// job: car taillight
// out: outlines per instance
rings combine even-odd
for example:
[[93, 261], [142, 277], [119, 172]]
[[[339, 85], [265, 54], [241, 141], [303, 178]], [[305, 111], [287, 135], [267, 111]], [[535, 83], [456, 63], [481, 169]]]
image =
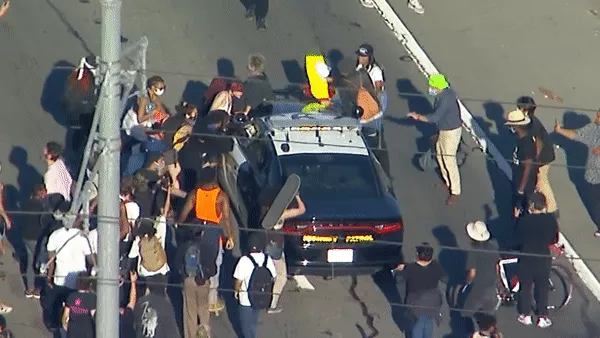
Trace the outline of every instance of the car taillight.
[[378, 234], [385, 234], [401, 230], [403, 225], [401, 221], [397, 221], [399, 222], [389, 223], [379, 224], [374, 226], [375, 232]]
[[298, 234], [309, 233], [322, 230], [325, 231], [372, 231], [377, 234], [385, 234], [401, 230], [403, 226], [402, 221], [383, 223], [374, 223], [372, 222], [344, 224], [340, 223], [330, 223], [326, 224], [302, 222], [286, 221], [283, 228], [284, 232], [292, 234]]

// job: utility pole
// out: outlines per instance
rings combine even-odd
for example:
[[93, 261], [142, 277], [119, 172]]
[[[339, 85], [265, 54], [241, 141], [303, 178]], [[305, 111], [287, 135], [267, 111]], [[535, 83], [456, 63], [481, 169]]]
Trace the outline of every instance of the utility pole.
[[120, 151], [121, 87], [121, 0], [101, 0], [102, 12], [101, 43], [101, 71], [104, 75], [104, 81], [108, 81], [106, 90], [100, 98], [103, 102], [97, 106], [101, 107], [99, 126], [99, 147], [102, 151], [98, 181], [98, 270], [97, 295], [98, 293], [96, 332], [96, 338], [113, 338], [119, 334], [119, 289], [118, 285], [119, 269], [119, 229], [118, 222], [120, 209], [119, 200], [120, 172]]

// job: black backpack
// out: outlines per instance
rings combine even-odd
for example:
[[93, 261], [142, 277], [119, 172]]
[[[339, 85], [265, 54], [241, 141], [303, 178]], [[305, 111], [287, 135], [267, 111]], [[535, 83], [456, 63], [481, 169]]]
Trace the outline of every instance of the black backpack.
[[199, 237], [189, 244], [185, 251], [183, 265], [182, 273], [184, 277], [193, 277], [199, 285], [203, 285], [208, 279], [216, 275], [217, 271], [216, 261], [219, 251], [218, 242], [218, 238], [208, 235], [206, 231], [203, 231]]
[[251, 255], [247, 256], [255, 266], [250, 278], [247, 292], [251, 306], [254, 309], [262, 310], [270, 308], [273, 296], [272, 294], [274, 282], [273, 276], [267, 266], [268, 256], [265, 252], [264, 257], [264, 262], [260, 267]]

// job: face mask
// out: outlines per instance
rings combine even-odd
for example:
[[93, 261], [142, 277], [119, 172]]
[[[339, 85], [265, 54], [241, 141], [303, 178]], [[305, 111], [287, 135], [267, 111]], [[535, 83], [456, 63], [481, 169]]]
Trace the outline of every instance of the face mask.
[[154, 91], [157, 96], [162, 96], [164, 94], [165, 90], [164, 88], [159, 88], [161, 89], [156, 88], [158, 89], [154, 89], [156, 90]]
[[186, 122], [192, 126], [194, 126], [196, 122], [196, 118], [191, 119], [189, 118], [185, 119], [188, 121]]
[[515, 134], [516, 132], [516, 130], [512, 127], [509, 128], [509, 129], [512, 134]]
[[432, 87], [428, 88], [428, 92], [430, 96], [437, 96], [438, 93], [432, 88], [430, 88]]

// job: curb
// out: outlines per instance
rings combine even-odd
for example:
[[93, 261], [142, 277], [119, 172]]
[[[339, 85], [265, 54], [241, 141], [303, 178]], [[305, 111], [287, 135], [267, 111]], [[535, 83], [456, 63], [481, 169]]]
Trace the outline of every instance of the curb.
[[[406, 26], [391, 6], [386, 0], [373, 0], [379, 13], [400, 42], [404, 47], [421, 72], [427, 77], [432, 74], [440, 73], [431, 60], [424, 51]], [[492, 157], [503, 174], [510, 180], [512, 180], [512, 170], [509, 164], [474, 119], [473, 116], [463, 103], [459, 100], [459, 105], [464, 128], [471, 136], [481, 149]], [[600, 301], [600, 282], [585, 263], [579, 256], [565, 236], [561, 232], [559, 241], [565, 248], [565, 253], [567, 258], [573, 266], [577, 274], [586, 286], [596, 298]]]

